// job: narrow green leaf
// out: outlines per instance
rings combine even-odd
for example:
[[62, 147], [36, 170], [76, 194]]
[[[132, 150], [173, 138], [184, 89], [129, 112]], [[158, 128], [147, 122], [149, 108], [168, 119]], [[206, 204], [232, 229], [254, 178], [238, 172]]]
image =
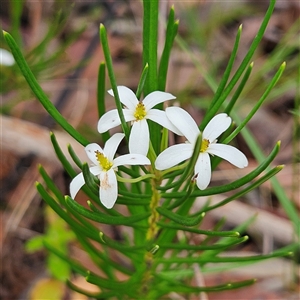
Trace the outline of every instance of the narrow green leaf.
[[270, 4], [260, 27], [247, 53], [239, 67], [226, 87], [222, 93], [222, 94], [214, 104], [205, 115], [202, 122], [200, 126], [200, 130], [202, 131], [217, 112], [220, 107], [229, 94], [235, 86], [237, 82], [240, 78], [247, 67], [264, 34], [265, 30], [272, 15], [275, 6], [276, 0], [270, 0]]
[[229, 115], [231, 111], [239, 97], [245, 86], [249, 78], [253, 68], [254, 63], [252, 62], [248, 67], [240, 83], [231, 99], [229, 103], [224, 110], [224, 113], [226, 113]]
[[100, 232], [100, 238], [103, 240], [104, 244], [111, 248], [112, 248], [119, 251], [124, 254], [126, 252], [134, 252], [141, 251], [144, 253], [149, 246], [148, 244], [136, 246], [128, 245], [125, 244], [120, 242], [121, 241], [115, 241], [108, 237], [109, 236], [104, 235], [104, 233]]
[[77, 174], [65, 156], [62, 151], [58, 143], [54, 134], [55, 133], [50, 132], [50, 138], [56, 154], [61, 163], [66, 171], [72, 178], [76, 176]]
[[215, 292], [234, 289], [253, 284], [257, 280], [253, 279], [236, 282], [232, 282], [219, 285], [211, 286], [206, 287], [192, 286], [182, 283], [182, 281], [174, 280], [174, 278], [162, 276], [158, 273], [157, 278], [160, 282], [164, 282], [166, 281], [170, 284], [168, 287], [168, 291], [172, 290], [172, 292], [181, 293], [189, 293], [210, 292]]
[[199, 156], [200, 151], [202, 142], [202, 134], [200, 133], [195, 144], [195, 145], [192, 156], [188, 162], [188, 164], [179, 180], [169, 185], [158, 187], [158, 189], [166, 190], [174, 187], [179, 186], [185, 181], [186, 181], [189, 176], [190, 176], [194, 169], [195, 164]]
[[217, 257], [187, 257], [181, 258], [177, 257], [165, 258], [159, 258], [154, 262], [157, 264], [163, 263], [166, 264], [178, 263], [180, 264], [185, 263], [183, 264], [205, 263], [229, 263], [244, 262], [253, 261], [251, 262], [263, 260], [275, 257], [288, 256], [292, 254], [289, 252], [283, 253], [281, 252], [275, 253], [265, 255], [261, 255], [238, 257], [227, 256]]
[[145, 194], [147, 193], [143, 194], [144, 193], [140, 194], [136, 193], [128, 191], [128, 190], [123, 189], [119, 191], [120, 195], [121, 195], [131, 198], [137, 198], [146, 199], [150, 200], [152, 195], [150, 194]]
[[96, 241], [101, 242], [100, 238], [99, 237], [98, 230], [95, 231], [91, 225], [87, 230], [82, 224], [80, 224], [70, 216], [69, 216], [67, 212], [63, 210], [61, 206], [49, 195], [45, 189], [41, 184], [37, 182], [36, 187], [38, 191], [41, 196], [45, 201], [62, 219], [66, 221], [66, 223], [70, 225], [74, 231], [78, 234], [82, 234]]
[[267, 88], [262, 96], [254, 106], [250, 112], [247, 116], [239, 125], [239, 126], [222, 142], [226, 144], [230, 142], [246, 125], [254, 115], [266, 99], [269, 94], [273, 88], [280, 78], [285, 68], [286, 64], [285, 62], [284, 62], [274, 76]]
[[175, 17], [174, 6], [172, 6], [169, 14], [166, 33], [166, 38], [164, 48], [161, 57], [158, 74], [158, 90], [163, 91], [165, 90], [169, 61], [170, 56], [174, 40], [176, 36], [178, 29], [179, 21], [175, 21]]
[[[105, 69], [106, 67], [104, 62], [101, 62], [99, 66], [98, 74], [97, 91], [97, 102], [98, 114], [99, 118], [104, 115], [106, 111], [105, 100], [105, 95], [106, 91], [105, 86]], [[102, 135], [103, 143], [104, 143], [108, 140], [110, 136], [109, 132], [105, 132], [100, 135]]]
[[[234, 230], [240, 233], [240, 234], [245, 232], [250, 224], [251, 224], [255, 221], [256, 217], [256, 215], [254, 215], [244, 222], [235, 227]], [[201, 257], [203, 258], [208, 257], [214, 257], [223, 252], [222, 249], [218, 249], [214, 250], [210, 250], [204, 251], [201, 253]], [[236, 239], [232, 238], [233, 237], [222, 237], [222, 238], [218, 240], [218, 244], [227, 244]], [[224, 224], [226, 221], [226, 219], [224, 218], [220, 221], [219, 222], [219, 227], [224, 225]], [[208, 239], [206, 239], [202, 242], [208, 242]], [[204, 266], [204, 264], [201, 265]]]
[[[47, 186], [55, 196], [61, 205], [65, 207], [66, 205], [65, 197], [64, 196], [57, 187], [53, 181], [49, 176], [45, 170], [41, 165], [39, 168], [40, 173], [45, 181], [45, 182], [47, 185]], [[78, 213], [73, 210], [70, 211], [77, 220], [81, 223], [89, 230], [92, 232], [94, 232], [98, 233], [98, 231], [91, 223], [86, 221], [86, 219], [82, 218]], [[52, 202], [54, 201], [51, 201], [54, 206], [57, 206]]]
[[[107, 290], [111, 290], [116, 294], [121, 296], [122, 295], [128, 295], [131, 297], [135, 297], [136, 295], [136, 291], [138, 290], [138, 286], [136, 286], [130, 281], [116, 281], [107, 279], [88, 271], [88, 273], [86, 277], [87, 282], [91, 283], [96, 285], [102, 289]], [[97, 295], [97, 299], [105, 299], [101, 297], [99, 298]]]
[[148, 63], [146, 63], [141, 76], [138, 86], [136, 93], [136, 95], [137, 99], [141, 99], [140, 98], [144, 88], [145, 83], [147, 78], [149, 66]]
[[122, 204], [127, 206], [131, 205], [136, 206], [149, 206], [150, 204], [150, 200], [145, 200], [140, 198], [136, 198], [126, 197], [119, 196], [117, 202], [120, 206]]
[[44, 241], [44, 244], [45, 248], [55, 255], [60, 258], [65, 262], [69, 264], [72, 269], [77, 273], [83, 276], [87, 275], [86, 274], [86, 269], [63, 253], [59, 251], [55, 248], [51, 246], [51, 245]]
[[95, 176], [90, 173], [89, 167], [87, 163], [84, 163], [83, 166], [82, 171], [85, 183], [87, 186], [91, 191], [91, 192], [97, 196], [99, 195], [99, 187], [96, 185], [94, 177]]
[[100, 212], [100, 211], [96, 213], [88, 210], [69, 197], [67, 195], [66, 197], [66, 201], [67, 205], [76, 211], [83, 216], [94, 221], [105, 224], [118, 225], [124, 225], [131, 226], [135, 223], [148, 218], [150, 214], [151, 213], [143, 213], [138, 215], [127, 217], [121, 216], [115, 217], [117, 216], [111, 216]]
[[239, 238], [229, 243], [225, 244], [204, 245], [190, 245], [183, 243], [167, 243], [161, 244], [160, 243], [159, 248], [170, 249], [191, 250], [199, 251], [202, 250], [212, 250], [228, 248], [235, 245], [242, 243], [248, 240], [249, 239], [248, 236], [244, 236], [246, 237]]
[[274, 176], [283, 169], [284, 166], [281, 165], [276, 167], [269, 171], [263, 176], [251, 184], [241, 191], [225, 199], [217, 204], [210, 206], [200, 210], [198, 213], [206, 212], [222, 206], [236, 199], [238, 199], [244, 195], [248, 193], [258, 187], [262, 184], [267, 181]]
[[182, 190], [187, 190], [185, 195], [181, 198], [176, 199], [168, 208], [170, 210], [171, 210], [179, 206], [185, 201], [189, 199], [191, 201], [190, 197], [192, 192], [194, 191], [196, 183], [195, 180], [192, 181], [187, 184], [189, 184], [187, 189], [185, 188]]
[[[197, 190], [193, 192], [191, 196], [194, 197], [202, 196], [206, 196], [218, 194], [230, 191], [238, 188], [246, 184], [254, 179], [266, 169], [270, 164], [276, 156], [278, 154], [280, 147], [280, 142], [277, 142], [275, 146], [267, 158], [254, 170], [245, 176], [229, 184], [216, 187], [208, 188], [205, 190]], [[185, 192], [178, 192], [174, 193], [170, 192], [171, 193], [162, 193], [162, 197], [165, 198], [183, 197], [185, 194]]]
[[235, 62], [239, 44], [242, 30], [242, 25], [240, 25], [238, 30], [233, 48], [231, 55], [223, 76], [216, 92], [208, 110], [208, 111], [214, 106], [216, 102], [222, 94], [230, 75], [234, 62]]
[[[61, 9], [59, 11], [55, 13], [51, 21], [51, 23], [47, 32], [39, 43], [27, 53], [25, 57], [28, 61], [31, 60], [35, 60], [37, 56], [38, 57], [45, 54], [46, 52], [46, 48], [54, 37], [59, 35], [64, 28], [64, 26], [69, 18], [63, 16], [63, 13]], [[45, 63], [43, 62], [41, 65]]]
[[64, 197], [60, 190], [58, 188], [50, 177], [45, 170], [42, 165], [39, 165], [38, 169], [40, 174], [44, 180], [47, 186], [55, 196], [60, 203], [61, 204], [65, 203], [64, 202]]
[[179, 224], [186, 226], [194, 226], [200, 223], [202, 220], [205, 214], [200, 214], [200, 215], [195, 217], [183, 216], [175, 213], [169, 210], [162, 207], [158, 207], [157, 209], [156, 207], [157, 212], [163, 216]]
[[[68, 280], [67, 279], [66, 284], [71, 290], [72, 290], [78, 293], [86, 296], [93, 299], [97, 299], [99, 293], [92, 292], [87, 290], [85, 290], [77, 286], [70, 281]], [[102, 298], [105, 299], [109, 299], [107, 298]], [[99, 297], [98, 299], [100, 299]]]
[[[63, 153], [57, 142], [55, 135], [52, 133], [50, 133], [50, 137], [57, 156], [64, 168], [70, 176], [72, 178], [74, 178], [77, 174], [77, 173], [73, 168]], [[95, 204], [100, 205], [99, 199], [99, 195], [92, 192], [88, 187], [84, 186], [83, 185], [82, 189], [88, 197], [93, 200]], [[112, 210], [109, 210], [111, 214], [118, 214], [115, 210], [111, 209]]]
[[99, 268], [100, 269], [106, 273], [109, 278], [115, 278], [115, 271], [117, 270], [127, 275], [133, 275], [133, 270], [129, 270], [128, 266], [125, 266], [114, 261], [109, 257], [109, 252], [100, 251], [99, 248], [95, 247], [92, 243], [83, 236], [78, 235], [78, 239], [81, 245], [85, 248], [87, 252], [92, 258], [95, 263]]
[[9, 33], [3, 31], [3, 34], [6, 41], [11, 50], [14, 57], [23, 75], [30, 87], [32, 91], [49, 114], [58, 124], [76, 140], [85, 147], [89, 143], [83, 136], [72, 127], [58, 111], [53, 104], [48, 98], [38, 83], [25, 60], [21, 52], [16, 43]]
[[172, 229], [190, 232], [198, 234], [201, 234], [209, 236], [215, 236], [234, 237], [240, 237], [240, 236], [239, 232], [235, 231], [216, 231], [204, 230], [188, 227], [181, 226], [177, 224], [175, 224], [171, 222], [166, 223], [160, 222], [157, 223], [160, 227], [165, 228]]
[[76, 154], [74, 150], [70, 144], [68, 144], [67, 147], [68, 147], [68, 151], [75, 164], [81, 169], [82, 169], [82, 163]]
[[[279, 182], [276, 177], [270, 179], [274, 192], [277, 197], [289, 218], [293, 223], [294, 228], [297, 236], [300, 236], [299, 214], [295, 206], [291, 200], [290, 200], [285, 191]], [[255, 140], [251, 132], [250, 132], [246, 126], [241, 133], [246, 141], [250, 149], [257, 160], [259, 162], [262, 164], [268, 160], [263, 152]], [[238, 115], [233, 111], [233, 115], [234, 119], [236, 119], [238, 123], [241, 123], [242, 121]]]
[[113, 69], [113, 65], [109, 47], [108, 42], [106, 30], [104, 25], [100, 23], [100, 39], [102, 46], [105, 58], [105, 60], [111, 85], [114, 95], [114, 97], [117, 109], [121, 122], [121, 126], [128, 142], [129, 134], [129, 130], [128, 125], [125, 120], [122, 108], [122, 103], [121, 103], [117, 88], [117, 85]]

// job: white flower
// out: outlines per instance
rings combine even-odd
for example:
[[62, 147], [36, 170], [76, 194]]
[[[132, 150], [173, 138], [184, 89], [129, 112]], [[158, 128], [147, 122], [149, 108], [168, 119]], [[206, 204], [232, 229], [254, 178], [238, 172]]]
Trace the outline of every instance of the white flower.
[[[115, 154], [120, 143], [124, 136], [122, 133], [117, 133], [110, 138], [106, 143], [103, 150], [98, 144], [93, 143], [86, 146], [85, 148], [87, 155], [94, 165], [89, 168], [91, 173], [99, 178], [100, 182], [99, 195], [101, 203], [107, 208], [112, 208], [117, 199], [118, 193], [118, 186], [115, 172], [118, 166], [125, 165], [138, 165], [151, 164], [148, 158], [139, 154], [128, 154], [114, 158]], [[74, 199], [78, 192], [85, 183], [83, 173], [79, 173], [71, 182], [70, 187], [70, 196]]]
[[[124, 86], [117, 86], [120, 100], [125, 107], [123, 110], [124, 117], [126, 122], [131, 121], [132, 123], [132, 127], [129, 139], [129, 152], [147, 155], [149, 148], [149, 142], [150, 138], [149, 129], [146, 119], [149, 119], [174, 132], [180, 135], [180, 133], [174, 125], [168, 119], [165, 112], [157, 109], [153, 109], [154, 106], [167, 100], [176, 99], [173, 95], [169, 93], [158, 91], [153, 92], [146, 96], [143, 101], [139, 101], [133, 91]], [[117, 109], [114, 109], [104, 114], [100, 119], [98, 123], [98, 131], [102, 133], [121, 124]], [[114, 95], [112, 89], [107, 92], [113, 96]]]
[[[211, 178], [211, 166], [209, 154], [218, 156], [226, 160], [239, 168], [245, 168], [248, 164], [248, 160], [244, 154], [233, 146], [217, 143], [217, 138], [228, 129], [231, 123], [231, 119], [226, 113], [221, 113], [212, 118], [203, 131], [202, 136], [202, 142], [200, 152], [194, 168], [194, 173], [199, 189], [204, 190], [209, 185]], [[200, 131], [197, 125], [191, 116], [184, 110], [178, 107], [168, 107], [166, 111], [167, 116], [170, 120], [182, 133], [187, 139], [187, 143], [172, 146], [168, 148], [159, 155], [155, 161], [155, 165], [158, 170], [164, 170], [174, 166], [187, 159], [191, 158]]]
[[4, 49], [0, 48], [0, 65], [9, 66], [10, 66], [14, 65], [15, 61], [13, 55], [8, 51]]

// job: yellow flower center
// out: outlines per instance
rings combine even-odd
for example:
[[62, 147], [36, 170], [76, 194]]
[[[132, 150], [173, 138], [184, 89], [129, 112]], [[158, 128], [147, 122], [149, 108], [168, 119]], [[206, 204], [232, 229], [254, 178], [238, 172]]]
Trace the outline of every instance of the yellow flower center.
[[205, 139], [203, 139], [201, 145], [200, 153], [201, 152], [206, 152], [207, 148], [208, 148], [210, 143], [209, 140]]
[[144, 104], [141, 102], [139, 102], [136, 107], [136, 109], [134, 113], [134, 118], [135, 116], [136, 120], [140, 120], [144, 119], [145, 115], [146, 117], [146, 112]]
[[113, 164], [101, 153], [99, 151], [95, 151], [97, 161], [98, 161], [100, 165], [103, 169], [103, 170], [107, 171], [111, 168]]

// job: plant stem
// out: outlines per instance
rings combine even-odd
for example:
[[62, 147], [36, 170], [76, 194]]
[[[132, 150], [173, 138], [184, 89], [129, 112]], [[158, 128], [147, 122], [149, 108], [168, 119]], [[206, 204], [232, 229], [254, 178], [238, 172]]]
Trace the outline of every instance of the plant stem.
[[[149, 243], [154, 240], [157, 234], [159, 228], [157, 224], [159, 220], [159, 214], [156, 209], [158, 206], [160, 198], [160, 193], [156, 186], [160, 184], [160, 175], [157, 174], [156, 177], [151, 180], [152, 196], [150, 203], [150, 210], [151, 214], [148, 220], [148, 230], [146, 234], [146, 239]], [[145, 298], [143, 299], [148, 299], [147, 294], [149, 297], [149, 289], [150, 283], [152, 279], [152, 270], [154, 257], [153, 256], [155, 251], [149, 251], [146, 252], [144, 257], [145, 271], [142, 282], [141, 288], [141, 292]]]

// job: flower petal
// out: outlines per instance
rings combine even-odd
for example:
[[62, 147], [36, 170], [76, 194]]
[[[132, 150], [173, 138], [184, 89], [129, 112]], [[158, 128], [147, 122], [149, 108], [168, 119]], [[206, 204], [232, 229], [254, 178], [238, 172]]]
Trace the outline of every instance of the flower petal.
[[149, 138], [150, 140], [149, 134], [149, 130], [148, 125], [146, 119], [142, 119], [144, 120], [136, 121], [134, 122], [131, 131], [129, 138], [129, 152], [132, 154], [141, 154], [145, 156], [147, 155], [149, 148]]
[[101, 172], [101, 173], [99, 177], [100, 181], [100, 187], [99, 194], [101, 203], [108, 209], [112, 208], [115, 203], [117, 199], [118, 193], [118, 186], [116, 177], [115, 173], [113, 169], [111, 169], [106, 172]]
[[90, 173], [96, 176], [97, 176], [102, 172], [102, 168], [101, 167], [97, 165], [98, 166], [93, 166], [89, 168]]
[[112, 162], [119, 145], [124, 137], [126, 135], [122, 133], [116, 133], [108, 139], [106, 143], [105, 142], [104, 150], [103, 150], [106, 157]]
[[184, 144], [180, 144], [174, 145], [168, 148], [158, 155], [158, 156], [155, 162], [155, 166], [157, 170], [164, 170], [170, 168], [191, 157], [193, 152], [193, 145], [189, 143], [182, 143]]
[[170, 121], [167, 117], [165, 111], [160, 110], [156, 109], [153, 109], [149, 110], [146, 116], [146, 118], [151, 120], [157, 123], [178, 135], [182, 135], [182, 134]]
[[116, 108], [107, 112], [99, 119], [97, 128], [99, 133], [102, 133], [108, 131], [108, 130], [117, 126], [121, 124], [121, 122]]
[[69, 189], [70, 189], [70, 195], [72, 199], [76, 199], [75, 198], [77, 194], [81, 188], [85, 183], [82, 171], [81, 173], [80, 173], [72, 179]]
[[234, 147], [229, 145], [221, 144], [216, 144], [212, 143], [214, 144], [210, 144], [208, 149], [207, 150], [208, 153], [218, 156], [226, 160], [232, 164], [239, 168], [243, 168], [248, 166], [248, 161], [246, 157], [241, 151]]
[[197, 183], [198, 188], [202, 190], [206, 189], [210, 182], [211, 178], [211, 167], [210, 158], [208, 153], [200, 153], [197, 161], [195, 165], [195, 175], [197, 175], [196, 181]]
[[228, 129], [231, 123], [231, 118], [225, 113], [221, 113], [212, 118], [203, 131], [203, 137], [204, 139], [208, 139], [211, 143], [215, 141], [220, 135]]
[[145, 156], [140, 154], [128, 154], [117, 157], [114, 161], [113, 168], [116, 167], [123, 165], [147, 165], [151, 164], [150, 160]]
[[100, 153], [104, 153], [103, 149], [97, 144], [95, 143], [90, 143], [92, 144], [88, 144], [85, 148], [86, 153], [89, 158], [94, 164], [98, 166], [99, 164], [96, 157], [95, 152], [99, 151]]
[[0, 65], [7, 66], [11, 66], [15, 64], [15, 61], [13, 55], [8, 51], [4, 49], [0, 48]]
[[[137, 103], [138, 105], [138, 100], [136, 96], [133, 91], [125, 86], [118, 86], [117, 88], [120, 99], [121, 102], [129, 109], [133, 111], [135, 110]], [[113, 90], [111, 89], [107, 92], [111, 95], [114, 96]]]
[[179, 107], [167, 107], [166, 112], [167, 116], [169, 119], [178, 130], [187, 138], [190, 143], [194, 145], [198, 136], [199, 136], [200, 132], [200, 131], [197, 125], [194, 120], [189, 114], [189, 113]]
[[146, 111], [150, 110], [152, 108], [156, 105], [165, 101], [169, 100], [176, 99], [176, 97], [169, 93], [164, 92], [160, 91], [154, 91], [146, 96], [143, 101], [143, 103], [145, 106]]
[[[117, 109], [114, 109], [107, 112], [102, 116], [98, 122], [98, 128], [97, 126], [98, 132], [102, 133], [108, 131], [108, 130], [117, 126], [121, 124], [120, 117], [119, 117]], [[127, 109], [123, 109], [123, 114], [126, 122], [135, 120], [135, 118], [132, 111], [131, 111]]]

